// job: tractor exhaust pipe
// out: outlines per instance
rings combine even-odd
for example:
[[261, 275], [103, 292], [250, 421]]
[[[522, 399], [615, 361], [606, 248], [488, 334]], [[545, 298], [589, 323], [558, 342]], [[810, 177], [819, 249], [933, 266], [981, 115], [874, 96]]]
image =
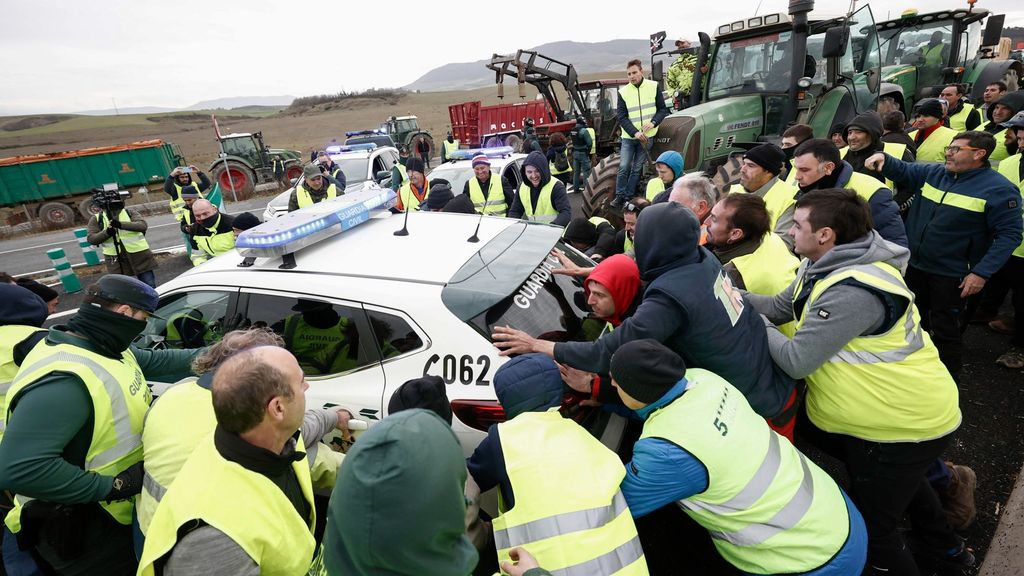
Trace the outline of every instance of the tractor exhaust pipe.
[[791, 70], [789, 82], [789, 94], [783, 114], [782, 125], [787, 126], [796, 119], [798, 106], [798, 92], [797, 81], [804, 75], [807, 52], [807, 41], [809, 30], [808, 15], [814, 8], [814, 0], [789, 0], [789, 13], [792, 18], [793, 31], [791, 44], [792, 50]]

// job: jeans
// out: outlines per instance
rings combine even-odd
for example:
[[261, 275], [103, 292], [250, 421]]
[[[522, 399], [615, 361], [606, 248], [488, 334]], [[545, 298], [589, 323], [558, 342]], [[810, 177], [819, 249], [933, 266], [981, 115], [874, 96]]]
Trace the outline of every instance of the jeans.
[[573, 184], [575, 193], [583, 191], [591, 171], [591, 162], [589, 156], [581, 156], [573, 155]]
[[151, 270], [138, 274], [137, 278], [146, 284], [155, 289], [156, 287], [156, 283], [155, 272]]
[[2, 545], [3, 555], [2, 562], [8, 576], [42, 576], [42, 572], [30, 551], [23, 551], [19, 549], [15, 535], [10, 532], [8, 528], [4, 525], [2, 533]]
[[904, 279], [915, 296], [915, 301], [921, 317], [922, 328], [929, 331], [939, 353], [940, 359], [954, 378], [958, 378], [962, 363], [963, 347], [961, 325], [966, 326], [970, 319], [967, 310], [967, 302], [960, 298], [961, 290], [959, 286], [961, 280], [955, 277], [941, 276], [925, 272], [910, 266]]
[[644, 162], [649, 156], [648, 152], [653, 142], [650, 138], [644, 146], [639, 140], [632, 138], [622, 138], [620, 152], [620, 161], [616, 184], [616, 197], [626, 201], [636, 196], [638, 183], [643, 171]]

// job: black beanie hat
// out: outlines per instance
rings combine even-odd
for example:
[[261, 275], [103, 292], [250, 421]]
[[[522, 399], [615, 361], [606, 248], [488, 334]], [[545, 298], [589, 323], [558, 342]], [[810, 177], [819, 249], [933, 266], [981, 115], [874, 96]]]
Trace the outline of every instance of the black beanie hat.
[[629, 342], [619, 347], [612, 356], [610, 363], [610, 373], [617, 386], [634, 399], [645, 404], [650, 404], [656, 401], [685, 376], [686, 366], [682, 358], [664, 345], [653, 339], [643, 339]]
[[16, 280], [18, 286], [20, 286], [32, 292], [41, 298], [43, 301], [48, 303], [59, 296], [59, 293], [51, 288], [32, 279], [24, 278], [20, 278]]
[[410, 156], [406, 161], [405, 166], [407, 171], [414, 171], [422, 173], [425, 173], [425, 166], [423, 161], [419, 158], [414, 156]]
[[775, 175], [780, 173], [786, 158], [785, 152], [780, 148], [773, 144], [768, 143], [757, 146], [746, 152], [744, 158], [758, 165], [767, 171]]
[[588, 246], [592, 246], [596, 244], [598, 239], [598, 234], [597, 227], [587, 219], [582, 217], [578, 217], [571, 220], [566, 227], [563, 237], [566, 241], [573, 242], [578, 242]]
[[393, 394], [388, 405], [388, 413], [393, 414], [407, 409], [420, 408], [430, 410], [446, 421], [451, 426], [453, 419], [451, 406], [446, 394], [446, 388], [443, 379], [438, 376], [426, 376], [421, 378], [409, 380], [400, 386]]
[[255, 227], [261, 223], [258, 217], [248, 212], [243, 212], [234, 216], [232, 227], [236, 229], [245, 231]]
[[933, 98], [922, 101], [919, 105], [915, 107], [914, 112], [916, 115], [933, 117], [933, 118], [941, 119], [944, 117], [942, 105], [938, 100]]

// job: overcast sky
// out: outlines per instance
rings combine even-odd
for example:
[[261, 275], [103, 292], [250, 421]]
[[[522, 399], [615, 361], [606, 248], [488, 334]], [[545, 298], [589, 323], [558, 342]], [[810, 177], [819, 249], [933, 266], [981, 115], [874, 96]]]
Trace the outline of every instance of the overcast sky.
[[[646, 6], [667, 7], [665, 2], [538, 2], [522, 0], [503, 2], [463, 2], [352, 0], [293, 2], [254, 0], [179, 0], [172, 2], [137, 0], [83, 0], [63, 2], [31, 0], [0, 0], [0, 75], [0, 114], [63, 112], [112, 108], [112, 97], [120, 108], [143, 106], [185, 107], [202, 100], [238, 96], [306, 95], [406, 85], [433, 68], [451, 62], [469, 62], [557, 40], [596, 42], [619, 38], [643, 38], [663, 28], [669, 37], [690, 36], [754, 12], [760, 3], [760, 13], [786, 12], [787, 0], [734, 0], [719, 2], [678, 2], [679, 9], [654, 16]], [[1024, 25], [1024, 10], [1016, 0], [981, 0], [976, 7], [1007, 14], [1007, 25]], [[876, 0], [870, 3], [876, 20], [897, 17], [903, 9], [916, 6], [913, 0]], [[816, 0], [816, 12], [833, 16], [846, 12], [849, 0]], [[966, 5], [966, 0], [916, 2], [921, 11]]]

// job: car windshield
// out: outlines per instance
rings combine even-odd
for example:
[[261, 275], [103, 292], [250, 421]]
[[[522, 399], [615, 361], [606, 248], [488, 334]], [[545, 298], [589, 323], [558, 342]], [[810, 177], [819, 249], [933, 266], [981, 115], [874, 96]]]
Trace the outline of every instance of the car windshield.
[[738, 39], [718, 44], [715, 53], [708, 88], [708, 97], [713, 98], [744, 93], [757, 93], [767, 91], [783, 92], [788, 90], [791, 71], [791, 42], [792, 32], [787, 31], [748, 38]]
[[[458, 194], [462, 193], [464, 186], [474, 174], [471, 166], [469, 162], [463, 162], [456, 165], [442, 165], [430, 172], [428, 176], [428, 181], [432, 181], [436, 179], [443, 179], [448, 181], [454, 194]], [[498, 172], [497, 167], [492, 167], [492, 171]]]
[[345, 175], [347, 187], [355, 183], [366, 181], [368, 178], [367, 165], [368, 161], [367, 157], [358, 157], [354, 158], [333, 158], [333, 160], [342, 170]]

